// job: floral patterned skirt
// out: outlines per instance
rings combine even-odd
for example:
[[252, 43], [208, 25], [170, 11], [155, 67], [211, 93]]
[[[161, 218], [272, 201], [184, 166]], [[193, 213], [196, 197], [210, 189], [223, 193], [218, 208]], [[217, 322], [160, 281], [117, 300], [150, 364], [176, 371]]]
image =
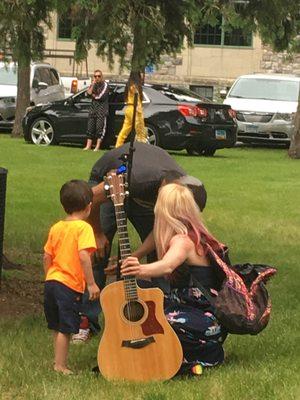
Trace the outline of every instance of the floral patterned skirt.
[[[175, 331], [179, 338], [183, 348], [184, 358], [182, 370], [190, 368], [197, 364], [204, 366], [216, 366], [224, 361], [223, 343], [226, 338], [227, 334], [225, 330], [219, 323], [214, 314], [213, 308], [201, 292], [199, 288], [180, 288], [172, 289], [170, 293], [165, 296], [165, 313], [168, 321]], [[213, 295], [214, 290], [210, 289]]]

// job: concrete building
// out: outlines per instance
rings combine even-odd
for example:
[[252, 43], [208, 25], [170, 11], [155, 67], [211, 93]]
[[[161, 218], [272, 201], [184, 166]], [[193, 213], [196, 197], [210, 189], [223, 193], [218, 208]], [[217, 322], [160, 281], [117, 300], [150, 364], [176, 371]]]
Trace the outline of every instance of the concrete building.
[[[174, 57], [163, 55], [160, 66], [149, 66], [146, 70], [146, 82], [158, 82], [171, 83], [188, 87], [209, 98], [218, 98], [219, 90], [225, 87], [230, 87], [235, 78], [239, 75], [258, 72], [300, 73], [300, 54], [292, 59], [283, 53], [275, 54], [269, 48], [264, 47], [259, 37], [251, 32], [244, 32], [240, 29], [233, 29], [229, 32], [225, 32], [222, 26], [222, 17], [220, 17], [219, 24], [215, 26], [206, 25], [194, 33], [194, 48], [186, 48], [179, 54]], [[46, 32], [46, 46], [45, 59], [57, 68], [62, 75], [91, 76], [95, 68], [101, 68], [106, 78], [126, 79], [127, 74], [120, 75], [117, 57], [113, 70], [109, 69], [107, 62], [96, 55], [96, 46], [92, 43], [87, 59], [79, 65], [75, 63], [73, 58], [75, 43], [71, 39], [72, 22], [69, 17], [60, 18], [53, 13], [53, 29]], [[128, 57], [130, 57], [131, 49], [128, 45]]]

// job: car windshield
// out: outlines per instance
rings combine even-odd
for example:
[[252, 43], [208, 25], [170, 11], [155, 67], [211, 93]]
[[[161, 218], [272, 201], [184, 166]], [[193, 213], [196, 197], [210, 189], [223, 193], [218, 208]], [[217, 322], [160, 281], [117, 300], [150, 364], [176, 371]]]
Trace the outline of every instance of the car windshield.
[[0, 66], [0, 84], [3, 85], [17, 85], [17, 67], [15, 66]]
[[211, 103], [211, 101], [205, 97], [201, 96], [194, 92], [184, 88], [173, 87], [163, 86], [159, 86], [153, 85], [153, 88], [157, 90], [161, 93], [173, 100], [174, 100], [182, 102], [193, 102], [198, 103], [200, 102]]
[[297, 102], [299, 93], [299, 82], [290, 80], [270, 79], [256, 79], [240, 78], [236, 83], [230, 92], [229, 97], [267, 100], [284, 101]]

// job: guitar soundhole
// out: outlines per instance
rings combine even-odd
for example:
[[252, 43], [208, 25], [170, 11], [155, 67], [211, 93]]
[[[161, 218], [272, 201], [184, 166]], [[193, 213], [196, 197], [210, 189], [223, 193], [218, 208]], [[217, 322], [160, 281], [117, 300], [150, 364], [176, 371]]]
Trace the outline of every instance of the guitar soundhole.
[[136, 322], [142, 319], [144, 315], [144, 308], [142, 304], [140, 302], [136, 301], [129, 301], [125, 306], [123, 311], [124, 313], [124, 317], [128, 320], [132, 322]]

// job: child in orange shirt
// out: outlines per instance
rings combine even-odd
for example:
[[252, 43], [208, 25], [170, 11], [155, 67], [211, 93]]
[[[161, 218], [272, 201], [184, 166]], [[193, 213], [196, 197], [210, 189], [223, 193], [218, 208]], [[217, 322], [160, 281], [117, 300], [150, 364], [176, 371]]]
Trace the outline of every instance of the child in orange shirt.
[[43, 262], [46, 277], [44, 299], [44, 310], [49, 329], [54, 330], [54, 370], [66, 374], [73, 373], [67, 366], [67, 360], [71, 333], [79, 332], [81, 299], [86, 283], [90, 298], [92, 300], [99, 298], [100, 290], [94, 280], [90, 256], [96, 249], [96, 245], [92, 227], [85, 221], [90, 214], [93, 194], [87, 183], [79, 180], [73, 180], [64, 184], [60, 191], [60, 201], [67, 214], [65, 220], [60, 221], [51, 227], [47, 242], [44, 248], [44, 258]]

